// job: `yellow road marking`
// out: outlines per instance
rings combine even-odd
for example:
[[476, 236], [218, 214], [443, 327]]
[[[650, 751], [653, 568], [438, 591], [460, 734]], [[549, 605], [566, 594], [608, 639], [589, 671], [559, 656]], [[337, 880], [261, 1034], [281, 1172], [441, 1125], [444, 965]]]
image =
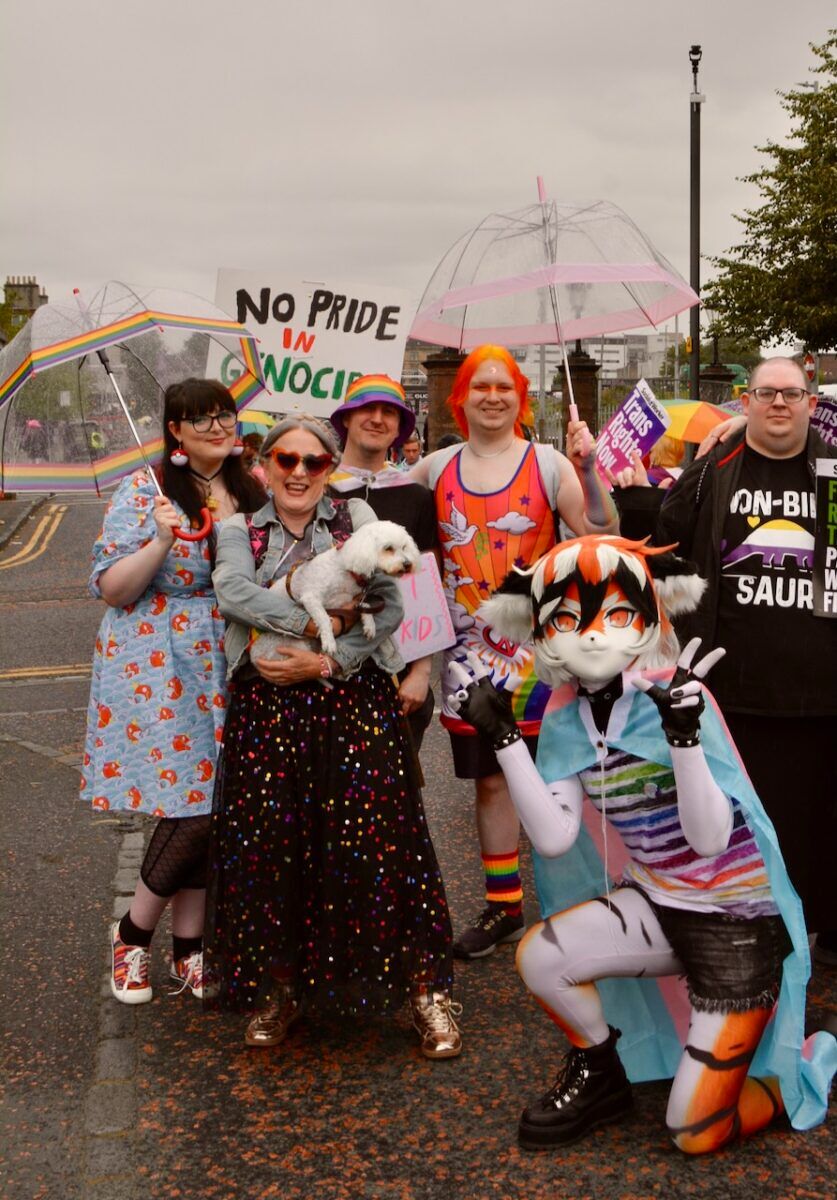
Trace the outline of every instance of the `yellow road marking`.
[[91, 663], [87, 663], [45, 667], [23, 667], [0, 672], [0, 681], [5, 680], [11, 681], [29, 678], [48, 678], [53, 676], [82, 673], [89, 674], [91, 670]]
[[16, 566], [26, 565], [39, 557], [44, 553], [62, 520], [67, 509], [66, 505], [53, 505], [49, 506], [47, 514], [39, 521], [28, 542], [22, 547], [10, 558], [0, 564], [0, 571]]

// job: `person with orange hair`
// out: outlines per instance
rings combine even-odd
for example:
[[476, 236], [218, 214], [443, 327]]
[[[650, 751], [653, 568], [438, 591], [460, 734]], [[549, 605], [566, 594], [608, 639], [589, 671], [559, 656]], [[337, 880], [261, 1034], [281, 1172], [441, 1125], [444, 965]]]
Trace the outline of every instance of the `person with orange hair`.
[[[806, 1129], [824, 1119], [837, 1050], [832, 1034], [820, 1031], [803, 1045], [805, 986], [811, 969], [802, 906], [791, 885], [772, 828], [702, 679], [725, 652], [720, 647], [699, 658], [697, 637], [668, 668], [678, 653], [670, 617], [697, 609], [706, 586], [694, 566], [661, 549], [615, 537], [585, 537], [554, 547], [529, 571], [513, 571], [481, 613], [499, 637], [520, 641], [533, 636], [537, 677], [552, 690], [534, 765], [504, 696], [490, 685], [477, 658], [449, 666], [451, 702], [491, 741], [533, 848], [543, 920], [529, 928], [517, 952], [518, 970], [531, 992], [571, 1045], [554, 1085], [521, 1113], [518, 1139], [526, 1150], [565, 1146], [626, 1115], [633, 1103], [630, 1081], [674, 1077], [665, 1120], [675, 1145], [688, 1155], [712, 1152], [761, 1129], [785, 1110], [796, 1128]], [[684, 1046], [672, 983], [660, 990], [656, 978], [685, 975], [689, 1004]], [[605, 820], [622, 839], [608, 846]], [[622, 856], [620, 882], [611, 885], [611, 873]]]
[[[409, 475], [434, 490], [444, 564], [444, 586], [457, 637], [445, 660], [463, 660], [469, 651], [477, 655], [496, 685], [508, 693], [519, 728], [534, 749], [549, 689], [534, 679], [531, 647], [497, 637], [476, 611], [514, 567], [527, 568], [555, 543], [555, 528], [559, 518], [576, 534], [614, 532], [617, 526], [616, 510], [596, 471], [594, 444], [584, 422], [568, 423], [565, 456], [549, 445], [534, 445], [523, 437], [523, 426], [531, 421], [527, 379], [507, 349], [487, 344], [471, 351], [457, 372], [448, 404], [466, 442], [427, 455]], [[524, 930], [523, 901], [519, 861], [519, 822], [491, 744], [452, 708], [443, 692], [442, 722], [450, 733], [456, 776], [475, 781], [477, 829], [486, 885], [486, 907], [453, 945], [459, 958], [474, 959], [490, 955], [499, 944], [519, 940]]]

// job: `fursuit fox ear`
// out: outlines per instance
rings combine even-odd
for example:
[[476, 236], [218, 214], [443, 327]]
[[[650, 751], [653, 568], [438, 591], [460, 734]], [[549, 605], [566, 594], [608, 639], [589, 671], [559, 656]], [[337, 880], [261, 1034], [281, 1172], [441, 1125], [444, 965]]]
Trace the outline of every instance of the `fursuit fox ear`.
[[533, 609], [531, 593], [532, 572], [525, 572], [514, 568], [491, 597], [479, 606], [477, 613], [497, 634], [511, 642], [521, 643], [531, 639], [533, 634]]
[[671, 553], [648, 555], [645, 560], [654, 581], [655, 590], [662, 605], [668, 614], [673, 616], [694, 611], [699, 604], [707, 585], [705, 580], [698, 575], [699, 568], [695, 563], [682, 559]]

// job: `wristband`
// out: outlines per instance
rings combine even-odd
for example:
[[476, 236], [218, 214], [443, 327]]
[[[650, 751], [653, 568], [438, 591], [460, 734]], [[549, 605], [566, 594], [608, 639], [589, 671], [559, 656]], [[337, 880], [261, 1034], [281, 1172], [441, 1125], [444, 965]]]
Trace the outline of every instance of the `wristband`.
[[327, 657], [319, 653], [320, 673], [321, 678], [326, 679], [330, 679], [332, 675], [332, 670], [331, 665]]
[[513, 744], [517, 741], [521, 739], [521, 734], [519, 728], [515, 726], [514, 728], [509, 730], [503, 734], [493, 742], [493, 749], [496, 751], [507, 747]]
[[699, 730], [691, 735], [678, 734], [670, 732], [664, 728], [665, 737], [669, 745], [674, 748], [689, 748], [700, 744], [700, 734]]

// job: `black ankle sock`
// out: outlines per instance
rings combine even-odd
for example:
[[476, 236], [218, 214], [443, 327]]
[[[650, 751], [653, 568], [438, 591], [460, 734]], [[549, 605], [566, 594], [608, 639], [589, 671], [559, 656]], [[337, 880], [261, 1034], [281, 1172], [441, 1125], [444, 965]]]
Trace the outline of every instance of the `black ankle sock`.
[[202, 951], [202, 936], [188, 938], [172, 935], [172, 939], [173, 957], [175, 962], [179, 961], [196, 951]]
[[145, 930], [138, 926], [131, 920], [130, 913], [126, 913], [119, 922], [119, 935], [124, 944], [131, 946], [138, 946], [146, 949], [150, 946], [154, 930]]

